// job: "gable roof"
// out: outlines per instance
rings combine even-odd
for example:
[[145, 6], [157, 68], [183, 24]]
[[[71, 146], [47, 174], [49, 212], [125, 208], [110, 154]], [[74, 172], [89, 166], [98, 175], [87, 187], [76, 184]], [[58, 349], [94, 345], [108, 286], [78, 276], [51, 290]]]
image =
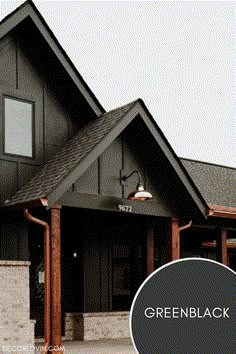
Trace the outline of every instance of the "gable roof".
[[[129, 110], [136, 102], [133, 102], [104, 114], [95, 120], [91, 121], [66, 143], [66, 145], [46, 164], [42, 168], [29, 182], [25, 185], [10, 199], [6, 201], [6, 205], [13, 205], [47, 197], [63, 182], [85, 158], [89, 159], [92, 151], [104, 138], [106, 135]], [[72, 177], [70, 176], [67, 186], [69, 188], [72, 183]], [[80, 176], [84, 171], [83, 167], [80, 164]], [[76, 173], [76, 179], [79, 177]]]
[[35, 200], [47, 198], [47, 204], [50, 208], [63, 194], [88, 168], [98, 157], [124, 130], [138, 115], [141, 118], [156, 141], [159, 147], [167, 158], [199, 209], [205, 216], [207, 206], [201, 195], [189, 177], [175, 153], [148, 110], [142, 100], [138, 100], [104, 114], [95, 120], [91, 121], [74, 136], [36, 175], [13, 196], [9, 200], [5, 202], [6, 206], [14, 205], [29, 202]]
[[52, 31], [49, 27], [45, 20], [35, 5], [32, 0], [28, 0], [25, 2], [15, 10], [3, 19], [0, 23], [0, 39], [15, 28], [18, 25], [22, 23], [26, 19], [30, 18], [46, 42], [68, 74], [91, 107], [97, 116], [105, 112], [104, 108], [102, 106], [77, 70], [65, 51], [60, 44]]
[[228, 167], [197, 161], [186, 159], [180, 159], [190, 176], [202, 195], [205, 200], [210, 207], [215, 206], [221, 206], [231, 208], [236, 208], [236, 169]]

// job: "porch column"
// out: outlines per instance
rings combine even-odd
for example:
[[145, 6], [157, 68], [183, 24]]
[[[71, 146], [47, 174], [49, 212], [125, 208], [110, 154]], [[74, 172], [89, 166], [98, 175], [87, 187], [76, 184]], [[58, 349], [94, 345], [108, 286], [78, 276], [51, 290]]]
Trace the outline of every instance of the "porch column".
[[223, 228], [217, 230], [216, 245], [216, 260], [221, 263], [227, 266], [228, 263], [227, 258], [227, 229]]
[[[51, 346], [61, 346], [61, 234], [61, 206], [55, 206], [51, 208]], [[54, 352], [58, 354], [58, 350]]]
[[178, 260], [180, 257], [180, 246], [179, 227], [179, 223], [177, 218], [172, 218], [169, 226], [167, 232], [166, 254], [166, 261], [169, 262], [174, 260]]
[[147, 232], [147, 276], [149, 276], [154, 270], [154, 231], [153, 227], [149, 227], [148, 231]]

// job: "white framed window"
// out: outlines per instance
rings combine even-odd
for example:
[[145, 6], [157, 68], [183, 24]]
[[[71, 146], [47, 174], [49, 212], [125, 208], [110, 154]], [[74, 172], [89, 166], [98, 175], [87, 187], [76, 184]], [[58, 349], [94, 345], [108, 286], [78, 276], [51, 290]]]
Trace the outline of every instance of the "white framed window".
[[33, 157], [34, 153], [34, 103], [32, 102], [10, 97], [4, 97], [4, 153], [28, 157]]

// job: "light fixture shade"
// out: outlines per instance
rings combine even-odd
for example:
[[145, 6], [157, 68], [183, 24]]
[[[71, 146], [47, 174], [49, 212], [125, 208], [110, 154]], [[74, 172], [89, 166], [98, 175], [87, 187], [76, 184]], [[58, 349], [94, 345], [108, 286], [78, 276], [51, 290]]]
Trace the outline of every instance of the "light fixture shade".
[[139, 201], [144, 201], [152, 199], [152, 194], [149, 192], [144, 190], [143, 186], [142, 185], [138, 185], [136, 190], [128, 194], [128, 200]]

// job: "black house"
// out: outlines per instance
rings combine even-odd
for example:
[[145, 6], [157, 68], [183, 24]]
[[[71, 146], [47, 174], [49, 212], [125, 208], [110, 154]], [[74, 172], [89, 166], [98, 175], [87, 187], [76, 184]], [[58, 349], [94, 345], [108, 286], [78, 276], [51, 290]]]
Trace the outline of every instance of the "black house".
[[[0, 22], [0, 93], [1, 97], [0, 132], [0, 260], [31, 260], [30, 282], [31, 304], [31, 317], [36, 319], [36, 336], [43, 336], [44, 281], [42, 280], [46, 257], [49, 265], [48, 272], [49, 299], [51, 303], [49, 326], [53, 345], [60, 343], [61, 333], [65, 335], [65, 313], [104, 313], [128, 311], [135, 293], [147, 275], [160, 266], [169, 261], [192, 256], [213, 258], [235, 269], [236, 191], [236, 169], [178, 158], [143, 101], [139, 99], [119, 108], [106, 112], [78, 72], [33, 3], [29, 0]], [[132, 193], [139, 182], [152, 196], [152, 200], [137, 200]], [[44, 253], [47, 236], [49, 253]], [[140, 199], [147, 199], [145, 194]]]

